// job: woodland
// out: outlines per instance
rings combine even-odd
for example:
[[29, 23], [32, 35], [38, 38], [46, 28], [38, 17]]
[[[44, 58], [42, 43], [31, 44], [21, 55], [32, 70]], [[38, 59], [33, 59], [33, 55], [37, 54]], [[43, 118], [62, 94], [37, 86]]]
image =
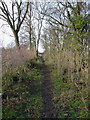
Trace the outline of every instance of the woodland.
[[15, 0], [8, 2], [1, 0], [0, 3], [0, 20], [4, 21], [8, 26], [12, 30], [13, 38], [15, 42], [13, 48], [11, 44], [6, 48], [2, 47], [0, 49], [2, 52], [2, 69], [1, 76], [2, 74], [2, 80], [0, 83], [3, 86], [0, 88], [1, 96], [0, 94], [0, 100], [2, 96], [2, 105], [0, 117], [4, 120], [11, 119], [19, 120], [17, 119], [23, 119], [27, 120], [31, 118], [38, 119], [36, 118], [42, 119], [51, 118], [74, 120], [80, 119], [80, 120], [84, 119], [89, 120], [90, 118], [90, 66], [90, 20], [90, 2], [78, 2], [77, 0], [74, 2], [62, 2], [58, 0], [54, 1], [43, 1], [38, 2], [34, 0], [30, 2], [30, 1], [23, 2], [23, 0]]

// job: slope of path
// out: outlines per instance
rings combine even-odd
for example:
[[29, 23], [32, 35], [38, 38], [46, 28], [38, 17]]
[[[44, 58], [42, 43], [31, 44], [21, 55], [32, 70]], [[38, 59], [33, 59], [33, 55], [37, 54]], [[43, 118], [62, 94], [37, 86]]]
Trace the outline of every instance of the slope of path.
[[43, 84], [42, 82], [43, 87], [42, 91], [43, 89], [42, 94], [42, 95], [44, 102], [44, 110], [42, 116], [44, 118], [55, 118], [55, 110], [53, 104], [53, 100], [52, 87], [53, 89], [52, 85], [50, 72], [47, 66], [46, 65], [42, 65], [40, 68], [42, 73], [43, 79], [42, 78], [43, 82]]

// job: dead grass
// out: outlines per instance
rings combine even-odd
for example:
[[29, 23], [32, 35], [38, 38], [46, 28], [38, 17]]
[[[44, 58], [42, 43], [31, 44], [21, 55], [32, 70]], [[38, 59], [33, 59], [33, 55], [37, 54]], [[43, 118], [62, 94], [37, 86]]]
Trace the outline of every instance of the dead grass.
[[35, 51], [31, 50], [33, 51], [28, 50], [24, 48], [22, 48], [19, 50], [16, 48], [12, 48], [10, 49], [2, 49], [2, 61], [3, 75], [6, 73], [7, 73], [13, 69], [13, 68], [24, 65], [26, 61], [27, 61], [34, 58], [35, 56]]

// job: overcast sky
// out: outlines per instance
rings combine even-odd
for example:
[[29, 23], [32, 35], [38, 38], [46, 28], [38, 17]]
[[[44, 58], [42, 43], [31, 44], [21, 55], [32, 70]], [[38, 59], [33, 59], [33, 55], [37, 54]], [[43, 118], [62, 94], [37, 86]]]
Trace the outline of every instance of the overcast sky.
[[[12, 31], [11, 30], [7, 23], [1, 20], [0, 21], [0, 47], [2, 47], [2, 46], [6, 48], [11, 45], [12, 47], [15, 43]], [[44, 51], [41, 45], [39, 47], [39, 51], [42, 52]]]
[[11, 30], [7, 23], [1, 20], [0, 21], [0, 48], [1, 46], [6, 47], [12, 42], [14, 43], [14, 37], [12, 37], [13, 35]]
[[[12, 32], [8, 24], [2, 20], [0, 18], [0, 48], [1, 46], [6, 47], [12, 42], [14, 42], [14, 38], [10, 36], [13, 36]], [[10, 10], [10, 1], [12, 0], [4, 0], [8, 5]]]
[[[2, 20], [0, 18], [0, 37], [1, 35], [0, 40], [0, 47], [4, 47], [7, 48], [8, 46], [12, 46], [12, 48], [14, 44], [15, 46], [15, 43], [12, 31], [8, 24]], [[40, 50], [42, 53], [43, 50], [40, 44], [39, 48], [39, 52]], [[9, 7], [10, 5], [9, 1], [11, 0], [8, 1], [7, 3]], [[25, 1], [26, 0], [24, 0], [24, 1]]]
[[[0, 48], [2, 45], [3, 47], [7, 47], [9, 44], [14, 44], [15, 42], [14, 42], [14, 37], [12, 37], [13, 35], [12, 32], [10, 28], [8, 25], [6, 25], [8, 23], [4, 22], [4, 21], [0, 20]], [[10, 0], [3, 0], [8, 3], [8, 6], [10, 6], [10, 3], [9, 2]], [[22, 0], [22, 1], [28, 1], [28, 0]], [[42, 49], [40, 46], [39, 50]], [[37, 1], [42, 1], [42, 0], [37, 0]], [[54, 2], [54, 0], [50, 0]], [[74, 0], [70, 0], [70, 1], [74, 1]], [[83, 2], [86, 0], [83, 0]], [[62, 0], [60, 0], [61, 2]], [[18, 0], [19, 1], [19, 0]], [[30, 0], [29, 0], [30, 1]]]

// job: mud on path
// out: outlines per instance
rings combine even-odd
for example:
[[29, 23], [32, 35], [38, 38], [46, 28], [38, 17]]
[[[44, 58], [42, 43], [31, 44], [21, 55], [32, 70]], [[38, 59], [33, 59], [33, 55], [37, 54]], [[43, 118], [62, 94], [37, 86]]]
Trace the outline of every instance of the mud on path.
[[53, 105], [53, 96], [52, 89], [53, 89], [51, 80], [52, 80], [48, 66], [47, 67], [44, 63], [40, 68], [41, 69], [41, 73], [43, 77], [42, 82], [42, 95], [44, 103], [42, 104], [44, 104], [44, 108], [43, 113], [41, 117], [44, 118], [55, 118], [55, 109]]
[[53, 103], [53, 92], [52, 75], [51, 77], [50, 72], [51, 74], [49, 66], [46, 65], [41, 63], [42, 64], [37, 64], [27, 72], [24, 76], [22, 81], [20, 82], [14, 82], [5, 92], [3, 96], [3, 118], [6, 120], [7, 120], [7, 118], [13, 119], [12, 118], [18, 119], [19, 117], [20, 119], [27, 118], [55, 118], [56, 114], [55, 113], [55, 109]]

